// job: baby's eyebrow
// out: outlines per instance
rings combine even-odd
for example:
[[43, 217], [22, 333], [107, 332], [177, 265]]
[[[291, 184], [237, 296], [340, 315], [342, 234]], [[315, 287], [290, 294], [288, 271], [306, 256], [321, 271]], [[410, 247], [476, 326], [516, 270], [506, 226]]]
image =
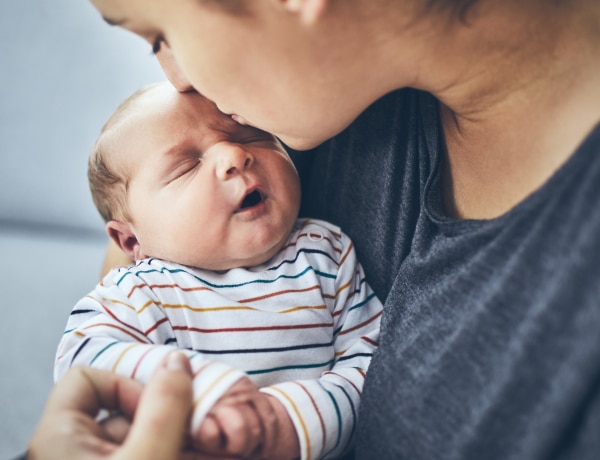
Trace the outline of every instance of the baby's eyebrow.
[[162, 152], [163, 157], [165, 157], [169, 158], [179, 154], [183, 151], [185, 150], [181, 145], [177, 144], [170, 147]]
[[185, 158], [196, 157], [201, 156], [202, 153], [192, 144], [186, 142], [182, 142], [171, 146], [165, 149], [161, 152], [161, 156], [165, 161], [165, 168], [169, 169], [173, 164], [178, 162]]

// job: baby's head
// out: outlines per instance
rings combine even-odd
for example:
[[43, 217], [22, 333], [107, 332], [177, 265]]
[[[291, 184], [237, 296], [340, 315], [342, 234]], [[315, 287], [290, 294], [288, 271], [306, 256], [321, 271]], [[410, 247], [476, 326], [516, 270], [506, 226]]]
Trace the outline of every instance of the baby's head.
[[108, 235], [133, 259], [155, 257], [187, 265], [216, 270], [257, 265], [268, 260], [280, 250], [292, 229], [298, 213], [300, 201], [300, 187], [297, 172], [287, 153], [275, 137], [257, 129], [239, 124], [220, 112], [213, 103], [197, 93], [179, 93], [168, 83], [160, 83], [140, 90], [131, 96], [121, 105], [104, 126], [90, 157], [88, 173], [93, 199], [105, 222]]

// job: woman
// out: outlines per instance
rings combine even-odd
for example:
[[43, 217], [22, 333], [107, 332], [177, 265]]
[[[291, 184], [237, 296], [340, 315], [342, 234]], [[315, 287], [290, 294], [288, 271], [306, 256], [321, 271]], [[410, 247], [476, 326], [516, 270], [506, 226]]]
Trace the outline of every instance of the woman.
[[91, 0], [107, 21], [139, 34], [151, 43], [172, 82], [182, 90], [196, 88], [238, 121], [272, 132], [294, 149], [316, 148], [306, 183], [304, 213], [337, 223], [353, 238], [373, 288], [386, 303], [379, 351], [373, 360], [365, 384], [356, 441], [356, 458], [595, 458], [600, 449], [596, 434], [600, 431], [600, 307], [600, 212], [596, 206], [600, 185], [600, 4], [595, 0], [429, 0], [248, 0], [191, 2], [183, 0]]

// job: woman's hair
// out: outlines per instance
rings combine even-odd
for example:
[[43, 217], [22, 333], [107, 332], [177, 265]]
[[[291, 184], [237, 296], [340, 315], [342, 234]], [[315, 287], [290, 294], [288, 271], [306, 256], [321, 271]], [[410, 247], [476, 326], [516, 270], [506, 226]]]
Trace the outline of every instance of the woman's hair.
[[426, 5], [427, 9], [436, 9], [440, 11], [444, 11], [445, 10], [455, 15], [459, 19], [464, 21], [467, 13], [470, 7], [479, 0], [426, 0]]
[[101, 216], [105, 222], [112, 220], [131, 221], [127, 201], [127, 195], [129, 180], [129, 173], [114, 159], [120, 157], [115, 150], [121, 147], [109, 133], [119, 129], [119, 124], [128, 114], [128, 110], [138, 98], [162, 83], [147, 86], [136, 91], [120, 104], [101, 129], [100, 134], [93, 147], [88, 160], [88, 181], [93, 201]]

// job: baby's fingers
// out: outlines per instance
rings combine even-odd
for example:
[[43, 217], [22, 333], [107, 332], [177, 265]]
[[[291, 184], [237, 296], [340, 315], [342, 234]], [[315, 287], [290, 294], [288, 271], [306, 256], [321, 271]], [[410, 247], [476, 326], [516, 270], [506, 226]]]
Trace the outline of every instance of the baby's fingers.
[[220, 405], [214, 409], [203, 423], [194, 444], [199, 450], [216, 454], [238, 456], [244, 458], [252, 458], [261, 448], [263, 440], [263, 434], [261, 422], [253, 406], [249, 404], [239, 405]]
[[193, 440], [193, 446], [197, 449], [205, 452], [220, 453], [225, 452], [226, 446], [226, 439], [217, 419], [211, 413], [206, 416]]

